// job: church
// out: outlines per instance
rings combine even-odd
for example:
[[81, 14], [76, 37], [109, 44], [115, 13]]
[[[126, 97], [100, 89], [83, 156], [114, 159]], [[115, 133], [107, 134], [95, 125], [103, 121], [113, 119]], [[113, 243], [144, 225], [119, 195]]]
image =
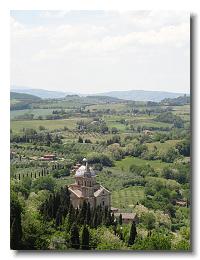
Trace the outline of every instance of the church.
[[70, 197], [72, 204], [74, 208], [79, 208], [81, 204], [82, 206], [83, 201], [89, 202], [91, 207], [96, 207], [100, 205], [103, 207], [107, 206], [109, 209], [111, 205], [111, 194], [108, 190], [98, 183], [96, 181], [96, 176], [94, 170], [88, 165], [88, 161], [85, 157], [83, 160], [83, 165], [80, 166], [77, 170], [75, 174], [75, 183], [70, 185], [69, 184]]

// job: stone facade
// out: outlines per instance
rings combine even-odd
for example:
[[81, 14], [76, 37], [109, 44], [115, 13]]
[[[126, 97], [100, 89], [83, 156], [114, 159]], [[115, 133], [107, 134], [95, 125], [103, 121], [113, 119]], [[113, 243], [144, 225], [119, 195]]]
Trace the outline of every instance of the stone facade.
[[83, 201], [89, 202], [91, 206], [93, 208], [99, 205], [103, 207], [108, 206], [106, 207], [110, 208], [111, 202], [111, 193], [101, 185], [100, 184], [96, 182], [96, 178], [95, 173], [91, 167], [90, 168], [87, 161], [84, 157], [83, 161], [83, 165], [78, 168], [75, 174], [75, 183], [70, 185], [69, 184], [70, 197], [72, 204], [74, 208], [79, 208]]

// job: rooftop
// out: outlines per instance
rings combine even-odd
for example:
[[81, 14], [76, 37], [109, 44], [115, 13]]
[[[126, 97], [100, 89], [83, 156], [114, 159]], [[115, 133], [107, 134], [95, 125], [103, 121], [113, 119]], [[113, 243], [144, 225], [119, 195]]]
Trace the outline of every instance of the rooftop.
[[136, 213], [123, 213], [117, 212], [113, 214], [117, 217], [119, 217], [120, 213], [122, 215], [122, 219], [135, 219], [136, 215]]

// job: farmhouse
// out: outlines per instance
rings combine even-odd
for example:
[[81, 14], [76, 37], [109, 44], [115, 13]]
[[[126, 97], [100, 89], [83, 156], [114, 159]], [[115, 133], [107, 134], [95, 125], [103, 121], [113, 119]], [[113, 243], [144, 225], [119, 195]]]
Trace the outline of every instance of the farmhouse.
[[153, 135], [153, 132], [149, 130], [145, 130], [142, 132], [146, 135]]
[[187, 205], [187, 201], [185, 200], [176, 200], [176, 204], [177, 206], [186, 207]]
[[56, 155], [52, 154], [48, 154], [46, 155], [45, 155], [39, 159], [43, 160], [41, 161], [51, 161], [56, 160]]
[[100, 184], [96, 182], [96, 178], [95, 173], [91, 167], [89, 167], [86, 157], [83, 160], [83, 165], [80, 166], [77, 170], [75, 174], [75, 183], [70, 185], [69, 184], [70, 197], [73, 207], [76, 208], [80, 207], [81, 204], [82, 206], [83, 201], [89, 202], [92, 208], [100, 205], [103, 207], [108, 206], [106, 207], [110, 208], [111, 200], [111, 193], [101, 185]]
[[122, 223], [129, 224], [127, 223], [132, 223], [134, 220], [137, 224], [138, 222], [138, 218], [136, 214], [134, 213], [123, 213], [118, 212], [114, 213], [114, 216], [118, 218], [120, 215], [121, 213], [122, 217]]

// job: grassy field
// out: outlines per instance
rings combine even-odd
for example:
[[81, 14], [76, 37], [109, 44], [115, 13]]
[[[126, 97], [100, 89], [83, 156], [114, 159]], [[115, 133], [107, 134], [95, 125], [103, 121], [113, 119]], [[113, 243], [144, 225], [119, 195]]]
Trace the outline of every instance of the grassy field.
[[85, 143], [73, 143], [75, 144], [69, 143], [65, 143], [64, 147], [65, 147], [67, 151], [68, 149], [68, 152], [79, 153], [85, 153], [85, 155], [88, 153], [95, 152], [100, 153], [106, 150], [106, 146], [105, 148], [104, 146], [99, 144]]
[[145, 114], [141, 115], [139, 114], [135, 116], [136, 115], [129, 114], [125, 114], [127, 115], [103, 115], [103, 119], [106, 121], [118, 121], [122, 119], [129, 121], [130, 120], [134, 120], [136, 119], [140, 121], [143, 120], [147, 121], [145, 120], [149, 119], [147, 120], [155, 118], [155, 115], [143, 115]]
[[58, 129], [66, 127], [72, 130], [73, 129], [75, 129], [77, 121], [85, 119], [86, 118], [74, 118], [72, 119], [51, 120], [41, 120], [19, 121], [11, 121], [11, 128], [13, 132], [21, 132], [23, 128], [32, 128], [38, 130], [39, 126], [43, 126], [47, 129], [51, 130]]
[[100, 110], [98, 111], [103, 111], [107, 109], [113, 110], [122, 111], [127, 109], [127, 104], [125, 103], [110, 103], [108, 104], [101, 104], [91, 105], [86, 107], [86, 110], [95, 111]]
[[116, 128], [121, 131], [125, 131], [126, 125], [120, 123], [115, 121], [107, 121], [107, 127], [108, 125], [109, 129], [114, 128]]
[[115, 167], [113, 167], [117, 170], [125, 171], [129, 171], [129, 169], [131, 165], [135, 165], [140, 166], [149, 164], [152, 167], [156, 170], [160, 170], [169, 165], [171, 164], [167, 163], [166, 163], [159, 160], [149, 161], [151, 160], [146, 160], [134, 157], [128, 157], [124, 159], [115, 163]]
[[[139, 116], [127, 116], [126, 118], [121, 117], [121, 119], [123, 119], [127, 120], [128, 123], [133, 125], [134, 127], [135, 128], [139, 126], [143, 127], [144, 128], [151, 128], [149, 127], [156, 128], [162, 127], [165, 128], [171, 128], [172, 126], [173, 125], [169, 123], [159, 122], [152, 120], [156, 117], [150, 116], [141, 116], [137, 115]], [[119, 122], [120, 118], [119, 116], [106, 116], [104, 118], [109, 128], [115, 127], [120, 130], [123, 131], [125, 131], [126, 127], [126, 125]]]
[[188, 122], [190, 121], [190, 105], [186, 105], [182, 106], [174, 106], [173, 109], [172, 113], [177, 115], [179, 116], [184, 120]]
[[135, 127], [140, 126], [144, 128], [154, 127], [156, 128], [157, 126], [157, 128], [161, 127], [165, 128], [166, 127], [171, 128], [172, 126], [172, 124], [162, 122], [158, 122], [151, 120], [150, 120], [146, 119], [148, 120], [144, 120], [140, 121], [142, 120], [139, 121], [137, 120], [134, 125]]
[[77, 142], [79, 137], [80, 136], [83, 140], [88, 139], [90, 139], [92, 143], [101, 142], [111, 138], [112, 136], [112, 134], [108, 134], [94, 133], [78, 133], [78, 134], [74, 131], [65, 131], [67, 132], [63, 132], [63, 134], [62, 134], [64, 138], [63, 139], [63, 143], [71, 143], [73, 141]]
[[10, 112], [10, 118], [11, 120], [15, 118], [16, 117], [21, 116], [27, 114], [33, 114], [34, 116], [35, 117], [40, 116], [44, 116], [51, 115], [54, 109], [26, 109], [22, 110], [14, 110]]
[[112, 194], [112, 206], [115, 207], [122, 209], [126, 211], [133, 209], [137, 202], [140, 202], [144, 197], [144, 187], [137, 186], [133, 186], [131, 187], [125, 188], [118, 191], [113, 191]]
[[149, 143], [146, 144], [149, 150], [152, 151], [154, 149], [155, 145], [159, 151], [160, 152], [162, 153], [167, 151], [169, 148], [174, 147], [175, 147], [175, 145], [179, 142], [181, 141], [179, 140], [167, 140], [169, 141], [165, 141], [164, 143], [157, 142]]

